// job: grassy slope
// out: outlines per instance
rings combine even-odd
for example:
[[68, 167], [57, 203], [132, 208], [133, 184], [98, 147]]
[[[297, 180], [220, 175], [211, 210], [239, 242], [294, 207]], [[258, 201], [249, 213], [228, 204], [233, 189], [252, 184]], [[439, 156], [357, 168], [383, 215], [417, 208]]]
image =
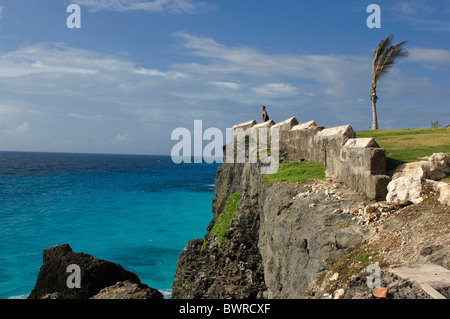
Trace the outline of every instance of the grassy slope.
[[280, 165], [277, 173], [264, 175], [263, 179], [268, 183], [272, 184], [273, 183], [285, 181], [288, 182], [301, 182], [306, 181], [312, 179], [325, 179], [325, 168], [321, 165], [314, 162], [293, 162], [291, 163], [280, 163]]
[[387, 151], [387, 157], [398, 161], [407, 162], [420, 161], [419, 157], [429, 156], [435, 153], [442, 152], [450, 155], [450, 127], [445, 128], [427, 129], [414, 129], [394, 130], [362, 131], [356, 132], [356, 137], [359, 138], [371, 137], [375, 139], [379, 145]]
[[219, 239], [218, 244], [219, 247], [226, 242], [226, 238], [223, 236], [226, 231], [230, 226], [230, 222], [239, 206], [240, 198], [240, 192], [236, 192], [228, 197], [224, 208], [222, 212], [218, 217], [213, 228], [212, 227], [211, 233], [218, 236]]

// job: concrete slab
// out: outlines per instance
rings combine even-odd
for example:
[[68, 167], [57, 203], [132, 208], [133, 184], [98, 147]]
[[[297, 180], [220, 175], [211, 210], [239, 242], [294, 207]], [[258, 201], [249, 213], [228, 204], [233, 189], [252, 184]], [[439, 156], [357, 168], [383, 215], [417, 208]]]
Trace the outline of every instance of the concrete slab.
[[422, 284], [427, 284], [435, 289], [450, 287], [450, 271], [447, 269], [438, 265], [432, 264], [418, 264], [420, 265], [415, 265], [396, 268], [389, 270], [399, 276], [405, 279], [408, 279], [412, 281], [416, 281]]

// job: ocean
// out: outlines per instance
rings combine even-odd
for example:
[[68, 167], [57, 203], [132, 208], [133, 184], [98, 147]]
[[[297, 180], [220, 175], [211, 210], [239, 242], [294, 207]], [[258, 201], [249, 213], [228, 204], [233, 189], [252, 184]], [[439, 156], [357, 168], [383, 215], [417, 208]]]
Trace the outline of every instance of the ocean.
[[42, 153], [0, 152], [0, 299], [15, 298], [26, 298], [34, 287], [42, 261], [42, 250], [53, 246], [68, 243], [75, 252], [81, 252], [122, 265], [126, 269], [138, 275], [142, 282], [161, 291], [166, 297], [170, 297], [172, 280], [178, 256], [190, 239], [203, 237], [212, 216], [212, 200], [214, 196], [214, 181], [218, 164], [174, 164], [169, 156]]

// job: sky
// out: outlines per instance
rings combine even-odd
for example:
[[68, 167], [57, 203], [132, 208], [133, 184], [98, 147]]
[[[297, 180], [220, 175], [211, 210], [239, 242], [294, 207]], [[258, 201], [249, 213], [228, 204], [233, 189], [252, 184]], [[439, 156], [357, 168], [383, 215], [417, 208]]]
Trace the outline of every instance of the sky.
[[[202, 120], [202, 128], [220, 128], [225, 142], [225, 129], [239, 123], [261, 119], [261, 105], [266, 105], [269, 116], [277, 123], [295, 115], [300, 124], [312, 120], [326, 128], [348, 124], [356, 131], [371, 129], [372, 113], [369, 91], [371, 83], [371, 66], [374, 48], [389, 34], [394, 34], [394, 44], [407, 40], [408, 57], [401, 59], [391, 71], [379, 81], [377, 110], [380, 129], [428, 128], [431, 122], [438, 121], [443, 127], [450, 123], [450, 0], [317, 1], [263, 0], [0, 0], [0, 151], [17, 151], [169, 155], [177, 141], [171, 140], [171, 133], [178, 128], [186, 128], [193, 132], [194, 120]], [[368, 28], [366, 20], [372, 14], [366, 10], [371, 3], [380, 6], [381, 28]], [[66, 10], [71, 3], [79, 6], [81, 28], [68, 28], [67, 19], [74, 12]]]

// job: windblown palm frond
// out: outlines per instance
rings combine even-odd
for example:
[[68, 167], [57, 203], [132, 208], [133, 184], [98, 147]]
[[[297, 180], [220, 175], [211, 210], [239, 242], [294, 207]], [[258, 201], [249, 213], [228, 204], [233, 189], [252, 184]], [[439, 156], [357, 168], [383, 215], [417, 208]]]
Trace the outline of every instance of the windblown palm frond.
[[373, 62], [373, 84], [377, 85], [376, 84], [380, 78], [388, 72], [396, 62], [397, 58], [402, 57], [408, 56], [408, 51], [402, 47], [408, 42], [404, 41], [394, 46], [391, 45], [393, 37], [393, 35], [389, 35], [385, 40], [381, 41], [375, 50]]
[[378, 129], [378, 126], [376, 110], [376, 102], [378, 98], [376, 94], [376, 89], [378, 81], [383, 75], [387, 74], [390, 69], [392, 68], [396, 61], [400, 57], [404, 57], [408, 56], [408, 51], [402, 47], [408, 42], [404, 41], [396, 45], [392, 45], [393, 34], [391, 34], [384, 40], [382, 40], [376, 48], [374, 54], [372, 66], [372, 78], [371, 95], [370, 97], [372, 101], [373, 115], [372, 129], [374, 130]]

